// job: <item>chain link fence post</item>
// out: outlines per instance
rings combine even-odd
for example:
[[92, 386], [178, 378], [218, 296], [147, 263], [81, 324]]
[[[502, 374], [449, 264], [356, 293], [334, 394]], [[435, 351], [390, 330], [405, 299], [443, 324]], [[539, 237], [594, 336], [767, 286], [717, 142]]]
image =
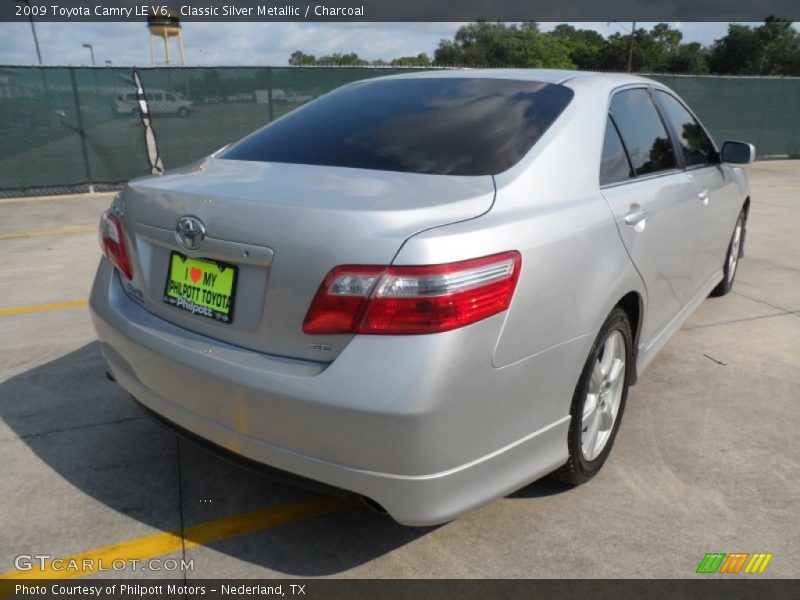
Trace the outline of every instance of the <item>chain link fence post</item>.
[[75, 110], [77, 124], [84, 164], [86, 180], [90, 194], [94, 192], [92, 172], [89, 157], [83, 115], [79, 98], [74, 66], [70, 67], [69, 71], [72, 88]]

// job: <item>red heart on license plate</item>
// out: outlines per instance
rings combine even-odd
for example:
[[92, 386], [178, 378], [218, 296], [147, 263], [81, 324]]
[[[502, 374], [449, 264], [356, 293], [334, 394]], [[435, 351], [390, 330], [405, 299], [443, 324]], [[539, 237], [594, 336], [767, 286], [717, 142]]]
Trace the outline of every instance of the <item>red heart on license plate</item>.
[[200, 279], [203, 273], [204, 272], [200, 269], [195, 267], [192, 267], [189, 274], [191, 279], [194, 283], [197, 283]]

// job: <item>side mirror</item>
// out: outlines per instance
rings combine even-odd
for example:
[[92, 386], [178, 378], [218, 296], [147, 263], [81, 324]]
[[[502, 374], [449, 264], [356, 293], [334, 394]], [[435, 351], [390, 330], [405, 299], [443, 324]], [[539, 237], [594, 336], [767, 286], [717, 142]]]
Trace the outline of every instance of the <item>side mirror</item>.
[[722, 161], [727, 163], [742, 164], [749, 164], [755, 161], [756, 153], [754, 145], [749, 143], [734, 141], [726, 141], [723, 145], [720, 153]]

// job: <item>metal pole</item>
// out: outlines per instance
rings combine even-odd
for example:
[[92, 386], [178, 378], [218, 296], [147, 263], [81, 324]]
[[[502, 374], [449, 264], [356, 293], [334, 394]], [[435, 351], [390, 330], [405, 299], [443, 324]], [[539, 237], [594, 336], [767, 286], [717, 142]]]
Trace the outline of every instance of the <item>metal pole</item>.
[[267, 67], [267, 75], [268, 97], [268, 114], [269, 120], [271, 123], [274, 119], [273, 98], [272, 68]]
[[627, 72], [632, 72], [633, 68], [633, 53], [635, 33], [636, 26], [636, 22], [633, 22], [631, 31], [629, 49], [628, 59]]
[[77, 123], [84, 163], [85, 173], [90, 192], [94, 192], [90, 162], [88, 154], [88, 150], [82, 112], [77, 89], [77, 85], [74, 68], [70, 66], [69, 70], [73, 92], [73, 96], [76, 114]]
[[178, 37], [180, 54], [181, 66], [185, 66], [185, 54], [183, 41], [182, 34], [182, 30], [178, 28]]
[[[32, 14], [29, 14], [28, 17], [31, 27], [32, 34], [34, 42], [39, 65], [43, 65], [43, 62], [37, 35]], [[30, 0], [17, 0], [18, 3], [26, 5], [30, 7]]]
[[31, 15], [29, 15], [29, 19], [31, 27], [33, 37], [35, 45], [36, 52], [39, 64], [39, 65], [43, 65], [43, 61], [37, 36], [33, 19]]
[[166, 65], [169, 66], [171, 65], [170, 52], [168, 39], [168, 35], [165, 27], [163, 33], [163, 37], [165, 52]]

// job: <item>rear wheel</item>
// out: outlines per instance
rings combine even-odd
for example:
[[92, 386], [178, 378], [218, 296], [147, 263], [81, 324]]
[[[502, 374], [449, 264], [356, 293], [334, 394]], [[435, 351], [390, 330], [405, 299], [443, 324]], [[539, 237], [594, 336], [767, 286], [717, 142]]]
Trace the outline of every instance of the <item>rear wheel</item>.
[[605, 321], [593, 346], [575, 389], [571, 410], [571, 422], [568, 437], [569, 461], [552, 475], [558, 480], [571, 485], [578, 485], [591, 479], [600, 469], [609, 455], [618, 429], [627, 397], [632, 351], [632, 338], [630, 322], [626, 313], [621, 308], [615, 308]]
[[741, 245], [744, 233], [745, 221], [744, 210], [739, 215], [729, 246], [723, 269], [723, 279], [712, 291], [710, 295], [717, 297], [726, 295], [732, 288], [735, 277], [741, 251]]

